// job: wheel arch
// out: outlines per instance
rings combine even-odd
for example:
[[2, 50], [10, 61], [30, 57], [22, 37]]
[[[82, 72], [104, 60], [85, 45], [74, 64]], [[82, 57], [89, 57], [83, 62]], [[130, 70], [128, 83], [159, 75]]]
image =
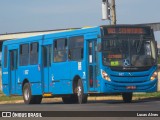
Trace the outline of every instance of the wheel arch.
[[23, 91], [23, 87], [25, 83], [29, 83], [29, 80], [28, 79], [24, 79], [22, 83], [22, 89]]

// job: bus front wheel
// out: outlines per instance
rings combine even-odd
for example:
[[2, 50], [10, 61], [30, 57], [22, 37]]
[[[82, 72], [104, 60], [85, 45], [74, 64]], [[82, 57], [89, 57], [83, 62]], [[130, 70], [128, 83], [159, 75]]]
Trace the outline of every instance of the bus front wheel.
[[24, 103], [27, 104], [40, 104], [42, 100], [42, 96], [40, 95], [32, 95], [31, 92], [30, 84], [29, 83], [25, 83], [23, 87], [23, 95]]
[[133, 93], [132, 92], [130, 93], [122, 93], [123, 101], [126, 103], [130, 103], [132, 100]]

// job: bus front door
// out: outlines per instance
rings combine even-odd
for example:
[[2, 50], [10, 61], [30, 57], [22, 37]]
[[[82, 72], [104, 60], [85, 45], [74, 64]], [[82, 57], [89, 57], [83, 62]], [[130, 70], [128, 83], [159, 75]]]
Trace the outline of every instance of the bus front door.
[[52, 49], [51, 45], [45, 45], [43, 46], [42, 47], [42, 57], [43, 63], [42, 61], [43, 65], [42, 63], [43, 67], [43, 92], [45, 93], [49, 92], [49, 86], [50, 76], [51, 62], [51, 47]]
[[17, 78], [17, 75], [16, 77], [17, 73], [17, 68], [18, 56], [18, 52], [16, 51], [18, 51], [16, 48], [15, 50], [11, 50], [9, 53], [10, 67], [9, 66], [10, 72], [10, 86], [11, 84], [10, 90], [10, 94], [16, 94], [16, 84], [17, 80], [16, 82]]
[[88, 88], [89, 86], [89, 91], [92, 92], [96, 92], [97, 90], [97, 64], [96, 66], [97, 60], [97, 56], [96, 58], [97, 54], [96, 49], [97, 45], [97, 41], [95, 38], [94, 40], [89, 40], [88, 42], [88, 46], [87, 44], [88, 48], [88, 51], [87, 49], [88, 53], [88, 86], [89, 84]]

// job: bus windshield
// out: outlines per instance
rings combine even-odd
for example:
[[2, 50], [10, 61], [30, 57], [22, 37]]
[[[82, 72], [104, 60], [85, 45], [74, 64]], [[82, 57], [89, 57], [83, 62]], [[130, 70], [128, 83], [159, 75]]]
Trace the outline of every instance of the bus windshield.
[[140, 36], [136, 37], [130, 36], [124, 37], [120, 36], [116, 37], [118, 36], [114, 37], [102, 38], [102, 48], [103, 64], [107, 66], [116, 67], [142, 67], [151, 66], [155, 63], [156, 59], [156, 54], [155, 45], [153, 39], [149, 38], [145, 38], [144, 36]]

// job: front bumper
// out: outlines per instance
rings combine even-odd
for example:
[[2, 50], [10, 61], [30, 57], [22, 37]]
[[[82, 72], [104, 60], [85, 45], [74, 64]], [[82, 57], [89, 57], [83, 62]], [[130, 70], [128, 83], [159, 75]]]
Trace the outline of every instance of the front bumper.
[[[148, 81], [140, 83], [123, 83], [111, 82], [113, 81], [109, 82], [104, 80], [104, 83], [102, 88], [102, 92], [105, 93], [115, 93], [130, 92], [156, 92], [157, 90], [157, 83], [158, 79], [156, 79], [152, 81]], [[134, 87], [134, 89], [129, 89], [127, 88], [131, 86], [132, 87]]]

